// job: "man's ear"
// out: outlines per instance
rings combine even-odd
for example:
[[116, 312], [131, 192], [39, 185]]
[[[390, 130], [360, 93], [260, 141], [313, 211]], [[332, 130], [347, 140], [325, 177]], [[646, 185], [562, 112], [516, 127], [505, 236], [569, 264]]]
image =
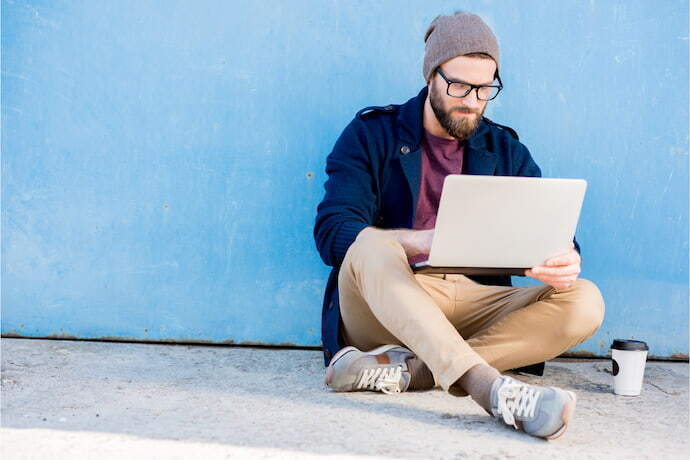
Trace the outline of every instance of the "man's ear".
[[431, 86], [435, 78], [438, 73], [438, 68], [434, 68], [431, 72], [428, 80], [427, 83], [428, 86]]

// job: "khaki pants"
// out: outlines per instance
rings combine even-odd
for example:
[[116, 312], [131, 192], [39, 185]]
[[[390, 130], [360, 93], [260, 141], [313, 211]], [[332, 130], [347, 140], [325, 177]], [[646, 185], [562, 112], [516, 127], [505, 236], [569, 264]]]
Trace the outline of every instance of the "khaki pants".
[[604, 301], [596, 285], [584, 279], [578, 279], [571, 288], [558, 291], [547, 285], [524, 287], [487, 286], [477, 283], [462, 275], [433, 275], [415, 274], [411, 271], [403, 248], [388, 232], [375, 230], [361, 233], [348, 250], [339, 274], [340, 307], [344, 326], [343, 334], [346, 343], [366, 351], [384, 344], [400, 344], [412, 350], [430, 369], [437, 383], [446, 391], [471, 367], [480, 363], [486, 363], [502, 371], [540, 362], [553, 358], [590, 337], [600, 326], [604, 313]]

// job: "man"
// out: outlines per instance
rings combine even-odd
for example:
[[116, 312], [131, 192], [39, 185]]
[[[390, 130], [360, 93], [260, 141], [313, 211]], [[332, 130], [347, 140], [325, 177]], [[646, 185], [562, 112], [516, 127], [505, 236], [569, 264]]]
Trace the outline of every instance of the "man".
[[580, 272], [579, 246], [574, 242], [572, 250], [524, 273], [545, 283], [537, 286], [513, 287], [509, 276], [426, 275], [413, 273], [409, 265], [429, 252], [444, 177], [449, 174], [541, 176], [540, 170], [513, 130], [482, 117], [487, 105], [501, 90], [499, 48], [494, 34], [478, 16], [461, 11], [452, 15], [436, 17], [427, 31], [423, 74], [428, 86], [405, 104], [365, 108], [344, 130], [327, 160], [325, 196], [319, 206], [314, 232], [317, 247], [325, 263], [333, 267], [325, 294], [322, 329], [327, 370], [325, 383], [335, 391], [375, 390], [387, 393], [430, 388], [437, 384], [454, 396], [469, 395], [489, 413], [534, 436], [552, 439], [564, 433], [575, 406], [575, 394], [561, 389], [524, 384], [499, 372], [542, 362], [555, 357], [591, 336], [601, 324], [605, 304], [595, 284], [577, 277]]

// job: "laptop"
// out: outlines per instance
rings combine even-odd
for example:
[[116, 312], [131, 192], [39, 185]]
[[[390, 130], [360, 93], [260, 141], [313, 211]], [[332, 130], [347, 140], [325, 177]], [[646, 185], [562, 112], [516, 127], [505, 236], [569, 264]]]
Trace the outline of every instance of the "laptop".
[[578, 221], [587, 185], [586, 180], [500, 176], [450, 175], [445, 178], [439, 206], [434, 234], [428, 260], [414, 264], [412, 268], [415, 273], [432, 273], [478, 275], [514, 275], [523, 276], [526, 269], [543, 264], [547, 259], [570, 251]]

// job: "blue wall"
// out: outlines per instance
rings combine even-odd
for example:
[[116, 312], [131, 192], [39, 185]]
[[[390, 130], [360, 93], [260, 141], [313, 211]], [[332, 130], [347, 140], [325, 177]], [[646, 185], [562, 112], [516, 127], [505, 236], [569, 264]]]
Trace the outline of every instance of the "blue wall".
[[2, 1], [2, 333], [35, 336], [113, 337], [146, 340], [320, 344], [320, 303], [327, 270], [318, 257], [310, 235], [316, 206], [322, 195], [324, 160], [338, 134], [359, 108], [374, 104], [399, 103], [414, 95], [422, 86], [423, 32], [436, 14], [452, 12], [458, 7], [480, 13], [495, 30], [502, 47], [502, 74], [506, 88], [487, 115], [516, 129], [547, 176], [584, 177], [590, 183], [577, 237], [583, 245], [584, 276], [599, 283], [607, 302], [607, 318], [599, 333], [577, 349], [605, 355], [612, 337], [633, 337], [647, 340], [655, 356], [688, 353], [688, 1], [433, 1], [429, 2], [271, 1]]

